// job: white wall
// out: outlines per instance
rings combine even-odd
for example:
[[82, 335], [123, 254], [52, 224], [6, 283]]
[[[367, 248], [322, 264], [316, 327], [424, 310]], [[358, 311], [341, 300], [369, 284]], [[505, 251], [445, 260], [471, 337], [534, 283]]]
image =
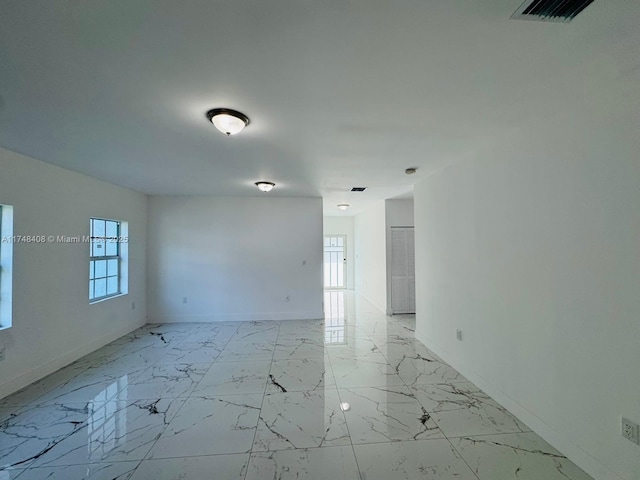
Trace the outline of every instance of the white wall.
[[[621, 126], [615, 134], [596, 128], [579, 134], [577, 129], [536, 132], [482, 152], [476, 159], [449, 167], [415, 186], [417, 294], [417, 336], [594, 477], [601, 479], [640, 479], [640, 448], [620, 436], [620, 416], [624, 414], [640, 424], [640, 166], [635, 128]], [[463, 330], [463, 342], [455, 341], [455, 330]]]
[[409, 227], [414, 226], [414, 203], [413, 199], [389, 199], [385, 201], [385, 221], [386, 243], [387, 295], [387, 314], [392, 314], [392, 279], [391, 272], [392, 250], [391, 227]]
[[354, 222], [354, 216], [324, 216], [323, 229], [324, 235], [346, 235], [347, 239], [346, 252], [347, 263], [346, 280], [347, 289], [354, 289], [355, 285], [355, 261]]
[[150, 322], [208, 322], [232, 320], [323, 319], [322, 247], [322, 200], [317, 198], [249, 197], [203, 197], [154, 196], [149, 199], [148, 284], [148, 309]]
[[387, 305], [386, 280], [386, 272], [385, 201], [378, 201], [366, 211], [355, 216], [354, 221], [355, 247], [355, 290], [383, 312], [386, 312]]
[[402, 226], [414, 226], [414, 199], [389, 199], [385, 200], [386, 220], [386, 224], [388, 228], [393, 226], [397, 227]]
[[[89, 235], [89, 219], [93, 216], [129, 221], [129, 294], [90, 305], [88, 299], [88, 281], [89, 245], [85, 243], [66, 244], [52, 243], [14, 243], [13, 280], [13, 327], [0, 332], [0, 345], [5, 347], [5, 360], [0, 363], [0, 398], [19, 389], [140, 326], [145, 323], [146, 196], [0, 148], [0, 203], [14, 205], [14, 235]], [[131, 309], [132, 301], [137, 309]]]

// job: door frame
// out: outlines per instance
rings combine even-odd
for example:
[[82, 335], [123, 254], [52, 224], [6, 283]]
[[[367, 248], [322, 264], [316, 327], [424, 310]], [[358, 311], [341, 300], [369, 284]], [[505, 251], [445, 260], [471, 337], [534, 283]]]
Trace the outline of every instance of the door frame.
[[[397, 226], [390, 226], [388, 240], [389, 241], [387, 269], [387, 287], [388, 291], [387, 300], [388, 300], [387, 311], [387, 315], [404, 314], [415, 314], [415, 307], [413, 311], [394, 311], [393, 306], [393, 277], [391, 268], [394, 260], [393, 255], [393, 230], [401, 230], [406, 231], [411, 230], [414, 234], [414, 270], [415, 268], [415, 226], [407, 225], [408, 226], [399, 225]], [[414, 283], [415, 281], [415, 269], [414, 271]]]

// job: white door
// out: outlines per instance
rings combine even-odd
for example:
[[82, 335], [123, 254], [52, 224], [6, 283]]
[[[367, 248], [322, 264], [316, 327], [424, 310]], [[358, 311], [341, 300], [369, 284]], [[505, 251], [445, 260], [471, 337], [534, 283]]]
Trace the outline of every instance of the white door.
[[391, 252], [391, 305], [393, 314], [408, 313], [415, 313], [415, 260], [414, 227], [392, 227], [391, 234], [392, 247]]
[[328, 289], [337, 289], [346, 288], [346, 236], [342, 235], [328, 235], [324, 237], [324, 286]]

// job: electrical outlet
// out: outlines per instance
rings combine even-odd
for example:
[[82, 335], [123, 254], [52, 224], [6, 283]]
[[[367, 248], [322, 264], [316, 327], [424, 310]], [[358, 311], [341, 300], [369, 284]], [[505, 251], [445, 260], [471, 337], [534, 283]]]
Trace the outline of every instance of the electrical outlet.
[[187, 297], [183, 297], [182, 302], [183, 304], [187, 304]]
[[456, 329], [456, 337], [458, 341], [462, 341], [462, 331], [458, 329], [457, 331]]
[[639, 425], [624, 417], [622, 417], [621, 426], [622, 436], [627, 439], [635, 443], [640, 445], [639, 429]]
[[136, 304], [135, 306], [135, 302], [132, 302], [131, 305], [131, 310], [135, 310]]
[[5, 348], [4, 346], [0, 346], [0, 361], [3, 361], [5, 357]]

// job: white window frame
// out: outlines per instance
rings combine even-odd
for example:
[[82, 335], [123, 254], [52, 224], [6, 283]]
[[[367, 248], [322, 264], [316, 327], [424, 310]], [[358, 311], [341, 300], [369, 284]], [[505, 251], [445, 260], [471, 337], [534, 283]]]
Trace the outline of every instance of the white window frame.
[[[128, 289], [128, 274], [127, 276], [128, 252], [127, 244], [128, 236], [128, 227], [127, 223], [119, 220], [99, 217], [90, 217], [89, 275], [88, 286], [89, 290], [88, 295], [90, 304], [96, 303], [126, 294]], [[96, 280], [101, 280], [105, 279], [105, 295], [95, 296]], [[106, 261], [104, 276], [96, 277], [96, 261]], [[104, 235], [97, 235], [94, 231], [95, 222], [105, 222], [105, 230]], [[117, 287], [115, 292], [108, 293], [108, 278], [117, 277]], [[116, 235], [107, 235], [106, 228], [106, 222], [116, 223]], [[107, 243], [116, 243], [116, 254], [106, 255]], [[114, 259], [116, 261], [117, 275], [110, 275], [110, 265]], [[94, 255], [99, 248], [105, 248], [105, 255]]]
[[0, 303], [0, 330], [9, 329], [12, 325], [12, 300], [13, 302], [12, 289], [13, 257], [13, 206], [0, 204]]

